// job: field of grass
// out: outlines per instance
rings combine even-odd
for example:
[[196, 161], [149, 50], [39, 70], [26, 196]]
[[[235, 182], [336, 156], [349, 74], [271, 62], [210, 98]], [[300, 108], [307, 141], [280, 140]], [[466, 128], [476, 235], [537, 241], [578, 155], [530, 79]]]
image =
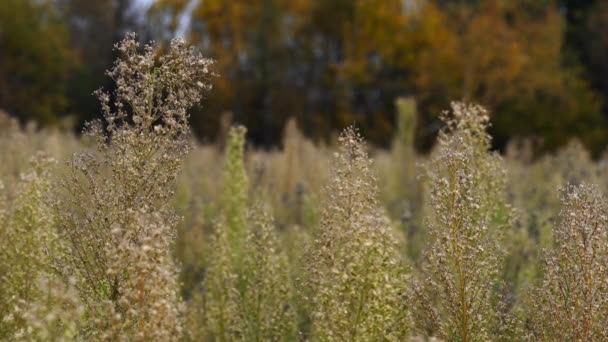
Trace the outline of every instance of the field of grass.
[[109, 73], [117, 86], [115, 94], [98, 93], [104, 112], [102, 121], [91, 123], [83, 136], [29, 126], [23, 128], [3, 114], [0, 120], [0, 341], [21, 341], [608, 341], [608, 165], [602, 160], [595, 162], [576, 140], [555, 154], [534, 158], [529, 141], [513, 142], [503, 156], [491, 151], [491, 138], [487, 132], [490, 115], [480, 106], [456, 102], [443, 115], [444, 126], [430, 155], [417, 155], [412, 144], [416, 113], [411, 99], [397, 100], [399, 128], [390, 151], [370, 148], [355, 128], [347, 128], [330, 145], [317, 145], [304, 138], [293, 121], [286, 125], [282, 147], [269, 151], [246, 146], [246, 127], [226, 125], [216, 144], [200, 145], [192, 139], [186, 113], [203, 95], [214, 96], [207, 85], [209, 61], [180, 41], [174, 41], [167, 53], [159, 58], [152, 47], [142, 49], [131, 36], [120, 43], [121, 58]]

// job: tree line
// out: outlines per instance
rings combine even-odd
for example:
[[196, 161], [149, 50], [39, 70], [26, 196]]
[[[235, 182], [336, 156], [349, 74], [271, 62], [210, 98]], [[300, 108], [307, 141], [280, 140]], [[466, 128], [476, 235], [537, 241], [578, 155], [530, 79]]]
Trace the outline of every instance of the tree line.
[[305, 134], [318, 141], [329, 140], [337, 130], [355, 123], [372, 143], [388, 147], [396, 126], [394, 99], [402, 95], [415, 98], [418, 114], [415, 143], [420, 150], [427, 150], [433, 143], [441, 110], [453, 100], [469, 100], [482, 104], [491, 111], [493, 145], [501, 149], [512, 139], [533, 138], [538, 152], [552, 150], [576, 136], [597, 155], [602, 152], [607, 141], [608, 93], [608, 3], [600, 0], [330, 0], [156, 0], [147, 8], [138, 0], [5, 0], [0, 8], [0, 107], [24, 121], [34, 120], [46, 125], [64, 124], [78, 126], [100, 113], [92, 92], [101, 84], [112, 84], [102, 71], [109, 68], [117, 53], [111, 47], [129, 31], [139, 32], [139, 39], [164, 42], [183, 30], [195, 46], [215, 61], [213, 71], [222, 76], [212, 80], [214, 89], [190, 117], [193, 129], [202, 141], [216, 140], [223, 115], [248, 127], [251, 141], [269, 147], [279, 143], [286, 120], [294, 116]]

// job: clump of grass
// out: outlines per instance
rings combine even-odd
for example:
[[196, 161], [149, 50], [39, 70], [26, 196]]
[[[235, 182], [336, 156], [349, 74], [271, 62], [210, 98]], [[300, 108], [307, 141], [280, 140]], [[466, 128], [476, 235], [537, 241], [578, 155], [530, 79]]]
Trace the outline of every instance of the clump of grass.
[[497, 340], [502, 334], [495, 330], [500, 317], [495, 298], [495, 289], [498, 282], [500, 267], [504, 253], [500, 243], [509, 218], [509, 211], [504, 198], [505, 174], [501, 166], [501, 159], [497, 154], [489, 153], [490, 137], [486, 131], [489, 119], [485, 110], [478, 106], [459, 103], [452, 103], [452, 113], [444, 113], [443, 119], [447, 126], [439, 134], [437, 148], [427, 164], [425, 177], [430, 186], [429, 203], [430, 214], [427, 223], [431, 243], [426, 253], [426, 262], [422, 266], [423, 278], [413, 286], [414, 300], [420, 305], [415, 312], [420, 333], [448, 340], [468, 341]]
[[313, 338], [323, 341], [332, 340], [365, 341], [380, 340], [402, 340], [408, 332], [408, 309], [403, 297], [406, 282], [404, 269], [396, 248], [396, 238], [392, 235], [391, 226], [377, 203], [376, 179], [371, 170], [371, 163], [361, 137], [354, 129], [349, 128], [339, 138], [339, 151], [334, 156], [331, 179], [325, 190], [326, 200], [320, 224], [313, 232], [313, 240], [308, 251], [307, 272], [306, 276], [308, 290], [304, 295], [309, 296]]
[[608, 218], [606, 214], [608, 210], [608, 204], [598, 187], [584, 183], [578, 185], [569, 185], [561, 189], [562, 208], [559, 217], [559, 222], [554, 229], [554, 247], [545, 253], [545, 275], [541, 286], [528, 298], [529, 318], [529, 339], [539, 341], [600, 341], [608, 339], [608, 331], [605, 326], [608, 316]]

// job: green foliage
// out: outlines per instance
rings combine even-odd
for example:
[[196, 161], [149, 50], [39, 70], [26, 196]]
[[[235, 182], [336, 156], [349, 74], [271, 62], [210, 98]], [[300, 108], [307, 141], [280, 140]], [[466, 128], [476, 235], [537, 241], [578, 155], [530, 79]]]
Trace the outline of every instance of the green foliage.
[[394, 166], [399, 169], [393, 174], [397, 177], [389, 186], [394, 193], [389, 194], [388, 201], [402, 202], [404, 204], [397, 206], [400, 210], [396, 216], [393, 212], [392, 214], [397, 217], [407, 210], [410, 210], [416, 199], [416, 195], [418, 192], [416, 180], [415, 149], [415, 132], [417, 116], [416, 103], [413, 98], [398, 98], [395, 102], [397, 113], [398, 128], [392, 148], [393, 157], [399, 164]]
[[50, 341], [65, 342], [78, 340], [80, 331], [83, 325], [84, 319], [84, 308], [77, 292], [71, 279], [67, 282], [51, 277], [43, 277], [36, 280], [35, 284], [40, 291], [40, 297], [36, 300], [25, 301], [21, 303], [22, 307], [19, 313], [24, 322], [24, 327], [8, 340], [15, 338], [16, 340], [39, 341]]
[[398, 126], [397, 143], [402, 149], [407, 150], [407, 149], [412, 150], [415, 139], [415, 132], [417, 115], [416, 104], [415, 100], [412, 98], [399, 98], [394, 102], [397, 108], [398, 120], [397, 119]]
[[414, 98], [399, 98], [394, 102], [397, 109], [397, 133], [393, 142], [392, 151], [392, 157], [396, 162], [397, 171], [390, 173], [395, 175], [396, 179], [387, 185], [387, 190], [392, 192], [389, 198], [391, 204], [390, 211], [392, 217], [399, 219], [403, 228], [407, 235], [407, 254], [417, 261], [421, 252], [419, 247], [424, 244], [425, 235], [422, 226], [421, 208], [422, 202], [422, 184], [417, 178], [415, 140], [418, 113], [416, 108], [417, 104]]

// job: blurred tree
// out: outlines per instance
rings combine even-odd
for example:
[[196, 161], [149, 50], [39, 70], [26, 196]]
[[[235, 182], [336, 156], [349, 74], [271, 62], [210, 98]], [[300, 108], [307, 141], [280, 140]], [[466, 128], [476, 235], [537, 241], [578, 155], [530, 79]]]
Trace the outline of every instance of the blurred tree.
[[445, 101], [462, 98], [478, 102], [491, 109], [493, 124], [492, 132], [496, 146], [502, 148], [510, 137], [541, 136], [544, 140], [543, 150], [553, 150], [573, 136], [580, 136], [597, 154], [606, 142], [604, 136], [605, 122], [601, 114], [600, 101], [580, 75], [580, 69], [575, 64], [565, 65], [562, 54], [564, 22], [558, 7], [552, 1], [539, 1], [520, 0], [516, 1], [483, 1], [448, 3], [441, 19], [446, 33], [441, 43], [433, 44], [420, 60], [417, 82], [417, 92], [423, 105], [423, 113], [435, 113], [446, 106]]
[[[220, 115], [225, 112], [232, 112], [236, 121], [243, 123], [250, 129], [250, 134], [257, 142], [269, 144], [276, 142], [276, 133], [280, 132], [282, 125], [279, 114], [282, 103], [289, 102], [280, 96], [285, 90], [281, 88], [279, 77], [285, 77], [286, 50], [282, 49], [285, 39], [280, 13], [285, 13], [289, 1], [267, 0], [236, 0], [232, 1], [208, 0], [199, 2], [194, 10], [191, 31], [191, 39], [199, 44], [204, 53], [217, 61], [215, 66], [221, 77], [215, 79], [213, 95], [205, 102], [206, 109], [193, 115], [193, 128], [202, 136], [213, 136], [219, 122]], [[169, 24], [169, 29], [176, 31], [181, 13], [190, 0], [161, 0], [151, 9], [154, 15], [165, 12], [171, 14], [172, 19]]]
[[564, 9], [567, 26], [565, 37], [565, 45], [567, 56], [576, 63], [580, 62], [583, 66], [585, 70], [585, 76], [602, 97], [604, 108], [604, 113], [608, 115], [608, 2], [600, 0], [562, 0], [558, 2]]
[[588, 74], [594, 87], [599, 91], [603, 98], [604, 103], [604, 112], [608, 114], [608, 2], [604, 1], [596, 1], [590, 12], [591, 13], [586, 24], [586, 28], [589, 32], [588, 38], [582, 40], [585, 44], [585, 53], [589, 56], [585, 64], [588, 65]]
[[394, 99], [403, 94], [413, 92], [412, 84], [409, 80], [413, 73], [413, 63], [417, 51], [414, 47], [416, 32], [411, 30], [412, 16], [404, 6], [404, 2], [400, 0], [376, 1], [363, 0], [363, 1], [345, 1], [346, 5], [342, 11], [345, 18], [341, 20], [332, 15], [336, 10], [328, 7], [329, 2], [317, 1], [313, 14], [313, 28], [318, 28], [317, 35], [327, 37], [329, 42], [335, 42], [328, 46], [328, 56], [339, 55], [338, 59], [327, 64], [332, 67], [328, 71], [332, 78], [327, 86], [334, 95], [337, 116], [333, 126], [344, 127], [355, 122], [363, 128], [368, 138], [375, 142], [386, 146], [395, 125], [394, 114]]
[[65, 115], [68, 104], [65, 91], [69, 74], [76, 61], [74, 54], [70, 48], [68, 31], [51, 0], [5, 0], [0, 7], [0, 107], [19, 117], [20, 121], [35, 120], [45, 124], [56, 122], [58, 116]]
[[143, 22], [135, 9], [142, 4], [137, 0], [6, 0], [0, 10], [0, 105], [23, 118], [35, 118], [46, 124], [67, 113], [78, 115], [81, 123], [98, 114], [97, 104], [91, 92], [100, 86], [110, 86], [104, 72], [116, 57], [111, 45], [127, 31], [139, 31], [142, 41], [152, 37], [163, 40], [186, 32], [204, 53], [218, 61], [214, 67], [221, 77], [214, 79], [214, 92], [192, 116], [192, 126], [199, 137], [215, 139], [222, 114], [231, 112], [234, 120], [249, 127], [249, 136], [254, 142], [268, 146], [279, 143], [282, 128], [289, 117], [296, 117], [304, 133], [316, 139], [330, 139], [335, 131], [353, 123], [359, 126], [368, 139], [379, 145], [389, 146], [395, 126], [394, 98], [415, 95], [419, 115], [416, 139], [418, 149], [430, 149], [439, 124], [435, 117], [454, 100], [478, 101], [492, 111], [494, 146], [502, 148], [511, 137], [541, 136], [544, 140], [543, 150], [553, 150], [573, 136], [579, 136], [596, 155], [606, 144], [606, 116], [608, 108], [608, 2], [599, 0], [166, 0], [155, 0]]
[[[562, 52], [566, 23], [556, 0], [526, 0], [504, 1], [495, 0], [429, 1], [375, 0], [232, 0], [206, 0], [197, 2], [191, 21], [191, 37], [209, 55], [216, 59], [219, 75], [213, 96], [208, 99], [206, 113], [194, 116], [194, 126], [201, 135], [208, 136], [215, 133], [220, 112], [233, 112], [236, 120], [248, 126], [254, 141], [268, 145], [275, 144], [287, 117], [295, 115], [305, 133], [316, 138], [328, 138], [334, 130], [356, 122], [371, 141], [386, 146], [395, 127], [393, 99], [401, 95], [412, 94], [416, 96], [421, 117], [417, 135], [418, 147], [424, 149], [431, 146], [437, 126], [436, 117], [453, 100], [465, 99], [482, 103], [493, 112], [495, 146], [502, 148], [510, 137], [542, 136], [545, 141], [543, 148], [550, 151], [574, 135], [582, 136], [587, 145], [597, 150], [605, 143], [599, 99], [582, 77], [580, 63], [566, 63]], [[160, 0], [152, 11], [171, 18], [169, 28], [175, 30], [182, 12], [192, 0]]]
[[146, 38], [145, 32], [141, 27], [137, 27], [136, 13], [133, 8], [137, 0], [55, 0], [57, 6], [62, 13], [70, 33], [70, 44], [75, 50], [82, 63], [71, 73], [67, 92], [72, 110], [79, 114], [80, 124], [99, 115], [98, 100], [91, 94], [101, 86], [111, 87], [111, 82], [105, 75], [105, 70], [109, 69], [117, 56], [113, 48], [114, 44], [122, 39], [127, 31], [139, 31], [141, 40]]
[[[401, 0], [337, 0], [333, 1], [309, 0], [288, 1], [284, 0], [207, 0], [199, 2], [193, 13], [191, 38], [200, 45], [204, 52], [217, 60], [217, 71], [223, 76], [216, 80], [214, 94], [207, 101], [207, 114], [193, 118], [195, 129], [204, 134], [217, 129], [208, 122], [217, 122], [220, 112], [233, 111], [235, 119], [249, 127], [251, 138], [266, 145], [278, 142], [280, 132], [288, 117], [296, 116], [305, 133], [316, 138], [329, 138], [334, 130], [356, 122], [373, 142], [388, 145], [394, 122], [393, 99], [406, 90], [411, 62], [409, 39], [402, 39], [408, 32], [408, 16]], [[181, 12], [189, 2], [185, 0], [160, 0], [153, 9], [153, 13], [171, 13], [173, 18], [168, 27], [175, 30]]]

